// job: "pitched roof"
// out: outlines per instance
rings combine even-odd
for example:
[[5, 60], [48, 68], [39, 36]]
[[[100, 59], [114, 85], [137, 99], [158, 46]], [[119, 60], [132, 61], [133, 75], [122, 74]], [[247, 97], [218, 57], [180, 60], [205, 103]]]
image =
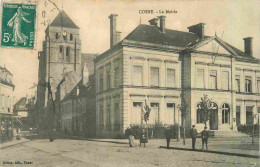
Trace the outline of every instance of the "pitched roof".
[[0, 70], [8, 73], [8, 74], [13, 75], [6, 67], [1, 67], [0, 65]]
[[[168, 45], [178, 47], [184, 47], [184, 48], [191, 43], [195, 43], [199, 41], [200, 40], [199, 36], [194, 33], [188, 32], [176, 31], [178, 30], [165, 29], [165, 33], [162, 33], [158, 27], [151, 25], [145, 25], [141, 24], [126, 37], [125, 39], [139, 42], [154, 43], [152, 44]], [[210, 37], [206, 36], [205, 36], [204, 40]]]
[[14, 106], [14, 110], [27, 110], [26, 103], [27, 100], [26, 97], [23, 97], [17, 102], [16, 103]]
[[246, 62], [249, 62], [260, 63], [260, 59], [254, 58], [256, 57], [251, 56], [244, 52], [231, 45], [224, 41], [223, 41], [226, 45], [232, 49], [237, 55], [236, 57], [235, 55], [235, 59], [238, 60]]
[[5, 85], [9, 86], [13, 88], [15, 88], [15, 85], [12, 83], [8, 82], [5, 80], [0, 79], [0, 83], [4, 84]]
[[[178, 30], [165, 29], [165, 33], [162, 33], [158, 27], [151, 25], [144, 25], [142, 24], [137, 27], [127, 36], [125, 38], [123, 41], [126, 40], [134, 41], [138, 42], [149, 43], [157, 45], [178, 47], [183, 49], [183, 50], [189, 47], [189, 48], [195, 45], [197, 45], [207, 40], [211, 40], [209, 39], [215, 37], [208, 36], [204, 36], [204, 38], [200, 40], [199, 36], [194, 33], [188, 32], [176, 31]], [[236, 59], [243, 61], [256, 62], [260, 62], [260, 60], [254, 57], [250, 56], [244, 52], [231, 45], [224, 41], [222, 42], [227, 45], [229, 47], [238, 55]]]
[[54, 20], [50, 25], [50, 26], [59, 27], [74, 28], [79, 29], [79, 28], [71, 19], [64, 11], [64, 10], [60, 11], [59, 13]]

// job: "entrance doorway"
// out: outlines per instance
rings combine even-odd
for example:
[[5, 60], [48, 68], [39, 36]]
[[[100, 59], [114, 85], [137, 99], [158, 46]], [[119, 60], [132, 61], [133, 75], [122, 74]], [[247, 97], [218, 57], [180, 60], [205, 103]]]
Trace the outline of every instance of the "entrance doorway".
[[213, 103], [213, 108], [212, 108], [209, 120], [210, 130], [218, 130], [218, 107], [216, 103]]

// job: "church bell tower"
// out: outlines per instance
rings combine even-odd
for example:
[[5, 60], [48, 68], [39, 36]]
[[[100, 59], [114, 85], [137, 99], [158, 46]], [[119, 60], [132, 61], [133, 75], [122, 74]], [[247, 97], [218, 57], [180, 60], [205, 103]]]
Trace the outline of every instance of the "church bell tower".
[[51, 24], [47, 28], [45, 32], [46, 36], [44, 44], [44, 53], [46, 57], [46, 76], [45, 80], [51, 84], [52, 92], [55, 91], [58, 85], [63, 78], [64, 74], [71, 71], [76, 71], [79, 75], [81, 71], [81, 43], [79, 33], [79, 28], [69, 17], [62, 9]]

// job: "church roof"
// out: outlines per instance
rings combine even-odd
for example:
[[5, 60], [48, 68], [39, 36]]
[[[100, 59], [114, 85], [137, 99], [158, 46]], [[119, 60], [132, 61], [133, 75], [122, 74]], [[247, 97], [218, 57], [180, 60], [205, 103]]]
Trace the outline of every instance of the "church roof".
[[79, 29], [79, 28], [71, 19], [65, 12], [64, 10], [60, 11], [59, 13], [54, 20], [50, 25], [50, 26], [59, 27], [74, 28]]

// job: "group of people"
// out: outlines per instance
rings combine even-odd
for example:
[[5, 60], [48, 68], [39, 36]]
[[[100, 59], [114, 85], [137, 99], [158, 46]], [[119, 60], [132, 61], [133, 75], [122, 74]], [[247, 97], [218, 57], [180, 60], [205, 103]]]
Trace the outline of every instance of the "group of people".
[[[208, 132], [207, 127], [204, 127], [204, 129], [201, 133], [202, 143], [202, 149], [204, 149], [204, 145], [206, 145], [206, 150], [208, 150], [208, 146], [209, 130]], [[195, 127], [195, 125], [193, 125], [191, 130], [190, 131], [190, 136], [192, 139], [192, 149], [195, 150], [196, 139], [198, 135], [197, 131]], [[169, 148], [171, 137], [172, 139], [172, 133], [170, 129], [171, 128], [167, 128], [165, 131], [166, 140], [167, 144], [167, 148]]]
[[[208, 131], [206, 126], [205, 126], [203, 131], [201, 132], [202, 144], [202, 149], [204, 149], [204, 145], [206, 145], [206, 150], [208, 150], [208, 145], [209, 131]], [[193, 125], [191, 130], [190, 131], [190, 135], [192, 139], [192, 149], [195, 150], [196, 139], [197, 137], [197, 131], [195, 127], [195, 125]]]
[[[140, 138], [139, 142], [140, 140], [140, 145], [139, 146], [140, 148], [142, 144], [143, 144], [145, 148], [145, 144], [148, 143], [148, 137], [146, 132], [145, 129], [142, 129], [142, 130], [139, 137]], [[129, 143], [130, 147], [132, 147], [136, 144], [134, 144], [134, 138], [135, 140], [134, 135], [131, 129], [130, 132], [128, 139], [129, 139]]]
[[[206, 146], [206, 150], [208, 150], [208, 146], [209, 130], [208, 132], [206, 125], [201, 133], [202, 143], [202, 149], [204, 149], [204, 145]], [[192, 139], [192, 149], [195, 150], [196, 139], [198, 135], [197, 131], [195, 127], [195, 125], [193, 125], [191, 130], [190, 131], [190, 136]], [[167, 144], [167, 148], [171, 147], [170, 146], [170, 141], [172, 137], [173, 139], [173, 134], [170, 128], [168, 126], [165, 131], [165, 136]], [[143, 143], [145, 148], [145, 144], [148, 143], [148, 138], [147, 134], [143, 128], [140, 134], [140, 146], [139, 144], [140, 148]], [[134, 136], [132, 130], [130, 130], [129, 138], [129, 143], [130, 147], [133, 147], [134, 145]]]

